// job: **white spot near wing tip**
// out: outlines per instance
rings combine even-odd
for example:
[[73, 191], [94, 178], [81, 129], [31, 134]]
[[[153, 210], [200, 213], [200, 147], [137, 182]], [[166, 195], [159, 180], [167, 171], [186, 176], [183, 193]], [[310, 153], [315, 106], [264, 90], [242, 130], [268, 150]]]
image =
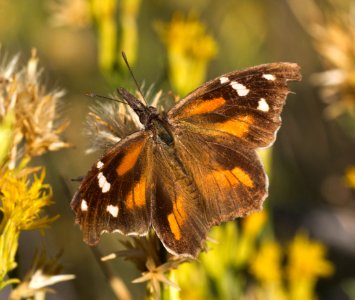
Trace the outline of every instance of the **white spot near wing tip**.
[[118, 215], [119, 210], [118, 206], [110, 205], [109, 204], [106, 208], [106, 211], [110, 213], [112, 216], [116, 218]]
[[104, 176], [102, 172], [101, 172], [97, 175], [99, 187], [102, 189], [102, 193], [105, 193], [109, 191], [111, 186], [111, 185], [107, 180], [105, 176]]
[[81, 211], [87, 211], [88, 209], [88, 205], [86, 201], [87, 200], [82, 199], [80, 209], [81, 207]]
[[267, 80], [274, 81], [276, 79], [274, 75], [270, 74], [264, 74], [261, 76]]
[[227, 77], [222, 76], [221, 78], [220, 76], [220, 83], [223, 84], [229, 82], [229, 78]]
[[109, 191], [111, 186], [111, 184], [106, 181], [102, 188], [102, 193], [105, 193]]
[[248, 95], [248, 94], [250, 90], [246, 88], [246, 86], [235, 81], [232, 81], [231, 84], [232, 88], [237, 91], [238, 95], [240, 96], [244, 96]]
[[101, 161], [98, 161], [96, 166], [97, 166], [98, 169], [101, 169], [104, 165], [105, 164]]
[[269, 111], [269, 106], [265, 99], [264, 98], [260, 98], [260, 100], [258, 102], [258, 106], [257, 108], [258, 110], [266, 112]]

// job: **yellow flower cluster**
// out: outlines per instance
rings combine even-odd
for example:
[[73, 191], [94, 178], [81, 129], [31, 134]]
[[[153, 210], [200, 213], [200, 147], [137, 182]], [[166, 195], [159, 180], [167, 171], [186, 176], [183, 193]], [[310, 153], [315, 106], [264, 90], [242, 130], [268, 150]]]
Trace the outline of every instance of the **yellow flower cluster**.
[[20, 168], [18, 169], [5, 171], [1, 176], [0, 180], [1, 194], [0, 198], [1, 202], [0, 210], [2, 214], [0, 237], [0, 289], [12, 281], [4, 281], [7, 272], [16, 267], [15, 256], [18, 246], [18, 240], [20, 232], [24, 230], [41, 229], [47, 226], [58, 217], [50, 217], [43, 215], [43, 208], [51, 204], [52, 191], [50, 186], [44, 183], [45, 172], [42, 170], [39, 176], [36, 175], [38, 168], [28, 169]]
[[347, 186], [348, 186], [353, 189], [355, 189], [355, 166], [350, 166], [346, 169], [345, 174], [345, 179]]
[[[97, 33], [98, 51], [98, 63], [100, 68], [110, 81], [118, 79], [112, 76], [116, 64], [123, 66], [122, 70], [126, 71], [127, 69], [121, 57], [121, 51], [125, 52], [131, 64], [135, 63], [136, 59], [138, 44], [137, 18], [140, 6], [141, 0], [76, 0], [72, 1], [66, 0], [52, 4], [52, 16], [51, 21], [52, 25], [61, 27], [66, 26], [70, 27], [74, 29], [88, 27], [94, 24]], [[119, 12], [119, 17], [116, 16]]]
[[[64, 122], [57, 126], [57, 102], [63, 93], [59, 91], [47, 92], [46, 88], [41, 84], [38, 68], [38, 57], [34, 49], [32, 55], [25, 67], [18, 69], [17, 56], [8, 63], [3, 59], [0, 68], [0, 136], [1, 140], [0, 153], [0, 276], [0, 290], [11, 283], [20, 281], [16, 278], [7, 279], [8, 273], [17, 266], [16, 257], [20, 233], [26, 230], [43, 229], [58, 217], [48, 217], [44, 211], [45, 207], [51, 204], [52, 190], [50, 186], [44, 183], [45, 169], [41, 167], [29, 167], [28, 163], [33, 156], [41, 155], [45, 152], [61, 149], [70, 146], [62, 141], [59, 135], [68, 124]], [[30, 294], [26, 294], [26, 297], [34, 297], [39, 289], [33, 288]], [[21, 292], [19, 297], [12, 299], [21, 299]]]
[[261, 246], [259, 250], [251, 261], [250, 269], [255, 278], [266, 285], [273, 284], [278, 284], [281, 282], [282, 274], [280, 266], [281, 266], [282, 255], [281, 248], [276, 242], [271, 240], [266, 240]]
[[326, 277], [331, 275], [334, 271], [332, 264], [325, 258], [326, 252], [325, 246], [318, 242], [312, 241], [303, 233], [299, 233], [294, 237], [286, 252], [287, 263], [285, 267], [282, 266], [283, 254], [280, 246], [274, 241], [267, 240], [262, 243], [254, 258], [250, 262], [250, 271], [262, 286], [258, 292], [262, 291], [262, 294], [268, 294], [273, 299], [287, 299], [292, 300], [301, 299], [310, 300], [316, 298], [314, 292], [316, 282], [319, 277]]
[[[265, 210], [261, 212], [254, 213], [242, 220], [240, 228], [233, 222], [214, 228], [210, 234], [213, 239], [222, 242], [219, 244], [209, 243], [209, 247], [214, 250], [200, 255], [201, 261], [183, 265], [175, 273], [181, 288], [180, 299], [188, 299], [193, 294], [195, 299], [208, 299], [212, 298], [225, 299], [241, 299], [245, 300], [252, 299], [292, 300], [302, 299], [307, 300], [315, 299], [315, 285], [319, 277], [331, 276], [334, 270], [332, 264], [325, 258], [326, 250], [322, 244], [311, 240], [303, 233], [297, 234], [287, 248], [283, 247], [269, 235], [265, 233], [265, 226], [268, 221], [268, 216]], [[253, 284], [247, 284], [247, 277], [246, 273], [251, 274], [255, 280]], [[213, 283], [213, 287], [211, 291], [211, 283]]]
[[288, 264], [286, 268], [286, 275], [288, 282], [289, 299], [303, 299], [308, 300], [315, 299], [314, 288], [318, 277], [327, 277], [333, 274], [334, 270], [333, 266], [329, 261], [325, 259], [326, 250], [324, 246], [318, 242], [310, 241], [304, 233], [299, 233], [290, 245], [288, 251]]
[[206, 33], [206, 29], [204, 25], [195, 18], [190, 16], [185, 20], [181, 14], [176, 14], [169, 24], [157, 23], [157, 29], [162, 40], [166, 45], [170, 71], [170, 80], [176, 92], [180, 95], [184, 95], [203, 83], [205, 77], [208, 62], [216, 55], [217, 49], [216, 43], [212, 36]]

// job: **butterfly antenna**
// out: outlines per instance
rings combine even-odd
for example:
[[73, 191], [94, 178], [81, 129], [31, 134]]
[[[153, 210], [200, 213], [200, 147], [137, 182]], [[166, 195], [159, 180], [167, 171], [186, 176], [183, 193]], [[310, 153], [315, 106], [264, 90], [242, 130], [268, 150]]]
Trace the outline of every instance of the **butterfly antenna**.
[[143, 94], [137, 81], [129, 64], [125, 53], [126, 52], [122, 51], [122, 56], [125, 63], [133, 79], [140, 94], [145, 103], [147, 103], [147, 101], [145, 99]]
[[100, 98], [113, 101], [125, 104], [127, 104], [127, 103], [121, 100], [109, 97], [96, 94], [91, 92], [92, 93], [86, 93], [85, 95], [92, 98]]

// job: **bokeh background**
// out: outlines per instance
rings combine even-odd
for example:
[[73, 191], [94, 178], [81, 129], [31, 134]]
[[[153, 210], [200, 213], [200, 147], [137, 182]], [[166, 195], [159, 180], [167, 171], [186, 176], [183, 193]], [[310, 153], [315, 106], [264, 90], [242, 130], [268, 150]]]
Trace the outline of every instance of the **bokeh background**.
[[[60, 218], [51, 224], [44, 235], [37, 231], [25, 231], [21, 233], [17, 257], [18, 267], [10, 276], [23, 279], [30, 268], [36, 251], [45, 247], [48, 256], [52, 257], [62, 250], [60, 260], [63, 274], [75, 274], [76, 279], [54, 285], [55, 294], [47, 294], [47, 299], [112, 299], [116, 298], [92, 250], [82, 242], [82, 236], [78, 226], [74, 226], [74, 216], [69, 204], [78, 184], [71, 179], [85, 174], [100, 153], [84, 154], [91, 142], [84, 133], [86, 119], [94, 100], [84, 96], [87, 91], [109, 96], [119, 86], [134, 90], [134, 84], [122, 62], [120, 51], [125, 50], [138, 81], [148, 87], [153, 85], [153, 92], [172, 92], [180, 97], [206, 80], [234, 70], [267, 62], [287, 61], [298, 63], [302, 69], [303, 81], [289, 84], [294, 94], [289, 94], [282, 117], [283, 123], [273, 148], [264, 155], [270, 177], [270, 194], [267, 200], [265, 214], [252, 224], [250, 229], [242, 222], [230, 229], [226, 226], [212, 234], [221, 244], [229, 242], [233, 247], [215, 251], [221, 256], [230, 255], [230, 261], [221, 263], [217, 255], [201, 260], [198, 267], [187, 267], [174, 275], [182, 290], [180, 296], [189, 299], [298, 299], [292, 280], [298, 282], [303, 278], [310, 278], [301, 288], [309, 290], [309, 299], [355, 299], [355, 114], [355, 2], [348, 0], [291, 1], [226, 0], [222, 1], [202, 0], [191, 1], [133, 0], [13, 1], [0, 0], [0, 27], [1, 61], [7, 61], [19, 53], [19, 65], [26, 65], [31, 55], [31, 49], [36, 47], [41, 71], [41, 83], [50, 90], [63, 89], [67, 92], [60, 100], [58, 115], [71, 123], [62, 136], [72, 147], [34, 157], [29, 164], [45, 166], [47, 183], [53, 187], [54, 203], [46, 211], [49, 216], [59, 214]], [[122, 279], [134, 299], [145, 298], [145, 285], [130, 282], [141, 275], [132, 263], [117, 258], [108, 263], [112, 271]], [[121, 247], [117, 241], [119, 235], [104, 235], [99, 247], [102, 254], [107, 254]], [[7, 298], [11, 290], [9, 286], [0, 293], [1, 300]], [[213, 268], [221, 265], [227, 267], [214, 274]], [[291, 275], [297, 268], [297, 260], [301, 266], [298, 274]], [[299, 252], [292, 248], [300, 240]], [[260, 252], [267, 261], [260, 263]]]

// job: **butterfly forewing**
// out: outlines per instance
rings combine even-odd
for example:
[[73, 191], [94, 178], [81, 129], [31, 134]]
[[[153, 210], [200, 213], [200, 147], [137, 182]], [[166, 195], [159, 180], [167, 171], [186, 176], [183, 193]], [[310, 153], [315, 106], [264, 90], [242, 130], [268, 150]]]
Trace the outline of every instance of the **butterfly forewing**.
[[289, 63], [272, 63], [246, 69], [242, 71], [237, 71], [226, 74], [208, 82], [190, 94], [176, 105], [168, 114], [169, 121], [175, 126], [179, 126], [179, 123], [187, 123], [193, 127], [203, 128], [205, 134], [214, 136], [222, 133], [240, 140], [243, 145], [250, 148], [264, 147], [269, 145], [274, 141], [275, 133], [281, 124], [280, 115], [288, 93], [287, 80], [301, 80], [298, 64]]
[[125, 234], [137, 234], [141, 235], [146, 234], [150, 226], [151, 218], [152, 178], [152, 168], [150, 161], [152, 155], [151, 141], [147, 132], [140, 131], [122, 140], [112, 148], [98, 161], [94, 165], [82, 182], [77, 193], [74, 197], [71, 205], [76, 213], [76, 222], [80, 224], [84, 234], [84, 240], [90, 244], [96, 244], [102, 232], [106, 231], [111, 232], [115, 230]]

